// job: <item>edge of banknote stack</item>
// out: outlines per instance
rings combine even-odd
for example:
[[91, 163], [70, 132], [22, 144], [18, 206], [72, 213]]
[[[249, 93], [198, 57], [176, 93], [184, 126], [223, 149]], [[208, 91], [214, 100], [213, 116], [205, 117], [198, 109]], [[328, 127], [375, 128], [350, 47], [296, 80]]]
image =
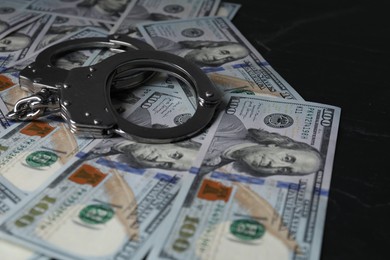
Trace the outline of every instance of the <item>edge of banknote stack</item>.
[[[319, 259], [341, 109], [334, 106], [305, 101], [271, 66], [235, 26], [232, 20], [242, 5], [215, 0], [186, 0], [178, 1], [132, 0], [102, 11], [105, 6], [82, 1], [38, 0], [33, 1], [9, 0], [0, 3], [0, 85], [0, 259], [144, 259], [221, 259]], [[18, 72], [31, 63], [42, 50], [66, 40], [105, 36], [119, 33], [143, 40], [157, 49], [181, 56], [199, 66], [224, 94], [223, 102], [214, 121], [207, 130], [189, 140], [168, 144], [145, 144], [119, 137], [104, 139], [83, 139], [72, 134], [61, 118], [54, 116], [31, 122], [15, 122], [7, 120], [5, 115], [19, 99], [32, 94], [19, 87]], [[182, 123], [196, 112], [195, 96], [182, 81], [170, 76], [160, 75], [138, 88], [112, 97], [125, 118], [143, 126], [156, 127], [172, 127]], [[72, 53], [58, 59], [57, 65], [67, 69], [94, 64], [113, 54], [95, 49]]]

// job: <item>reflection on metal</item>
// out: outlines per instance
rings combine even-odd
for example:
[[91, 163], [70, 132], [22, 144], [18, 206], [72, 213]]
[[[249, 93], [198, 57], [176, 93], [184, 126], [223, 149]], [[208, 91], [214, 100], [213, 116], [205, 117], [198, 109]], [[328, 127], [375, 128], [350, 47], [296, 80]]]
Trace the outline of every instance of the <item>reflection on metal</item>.
[[[59, 112], [69, 125], [71, 131], [84, 137], [103, 138], [111, 136], [115, 133], [141, 142], [158, 143], [172, 142], [188, 138], [199, 132], [209, 124], [221, 99], [221, 94], [206, 75], [195, 65], [178, 56], [164, 52], [153, 50], [146, 43], [123, 36], [116, 35], [105, 38], [92, 38], [75, 40], [61, 43], [45, 50], [37, 57], [36, 61], [21, 72], [20, 77], [20, 86], [33, 92], [32, 96], [19, 100], [12, 111], [8, 114], [8, 118], [15, 120], [28, 120], [52, 113]], [[192, 88], [197, 96], [197, 109], [194, 115], [183, 124], [170, 128], [148, 128], [133, 124], [120, 116], [111, 103], [110, 93], [140, 86], [158, 72], [162, 72], [174, 76]], [[118, 53], [93, 66], [74, 68], [70, 70], [62, 69], [54, 66], [53, 60], [61, 54], [91, 47], [109, 48]]]

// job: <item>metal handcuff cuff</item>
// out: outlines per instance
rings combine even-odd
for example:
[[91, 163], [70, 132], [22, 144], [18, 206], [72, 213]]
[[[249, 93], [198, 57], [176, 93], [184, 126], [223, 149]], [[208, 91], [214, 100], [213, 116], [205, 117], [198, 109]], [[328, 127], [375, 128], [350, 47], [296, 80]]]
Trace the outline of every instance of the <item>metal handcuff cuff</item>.
[[[20, 72], [20, 87], [36, 93], [32, 96], [19, 100], [8, 114], [7, 118], [15, 120], [30, 120], [48, 114], [59, 112], [68, 124], [71, 132], [83, 137], [104, 138], [117, 134], [127, 138], [149, 143], [164, 143], [178, 141], [191, 137], [206, 127], [210, 122], [221, 99], [221, 93], [199, 67], [181, 57], [161, 51], [157, 51], [142, 41], [119, 35], [113, 35], [106, 38], [88, 38], [63, 42], [46, 49], [36, 57], [36, 61]], [[151, 128], [140, 126], [128, 121], [119, 114], [111, 103], [110, 92], [136, 87], [141, 85], [153, 76], [157, 72], [164, 72], [174, 76], [193, 88], [197, 96], [197, 109], [192, 117], [182, 124], [169, 128]], [[75, 68], [68, 70], [62, 69], [54, 66], [53, 60], [61, 54], [92, 47], [105, 47], [118, 53], [92, 66]]]

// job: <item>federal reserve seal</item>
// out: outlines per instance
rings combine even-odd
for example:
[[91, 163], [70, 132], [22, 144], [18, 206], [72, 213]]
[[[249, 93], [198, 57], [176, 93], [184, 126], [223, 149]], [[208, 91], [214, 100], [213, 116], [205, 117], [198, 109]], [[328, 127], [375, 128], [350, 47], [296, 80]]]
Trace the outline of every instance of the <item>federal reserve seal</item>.
[[255, 220], [249, 219], [240, 219], [232, 222], [230, 226], [230, 233], [241, 240], [249, 241], [261, 238], [264, 234], [265, 233], [265, 229], [264, 225], [259, 222]]
[[202, 36], [204, 33], [204, 31], [198, 28], [189, 28], [185, 29], [180, 33], [184, 36], [190, 38], [196, 38]]
[[180, 5], [174, 4], [170, 4], [172, 5], [167, 5], [162, 9], [167, 13], [179, 13], [184, 11], [184, 7]]
[[114, 210], [110, 207], [106, 205], [102, 204], [99, 205], [97, 204], [93, 205], [89, 205], [85, 207], [81, 210], [79, 214], [79, 218], [84, 222], [88, 224], [94, 224], [92, 225], [99, 224], [103, 224], [109, 221], [114, 215]]
[[34, 168], [40, 168], [49, 166], [53, 164], [58, 160], [58, 156], [54, 153], [49, 151], [37, 151], [30, 154], [26, 157], [26, 163], [30, 166]]
[[264, 118], [264, 123], [268, 126], [274, 128], [286, 128], [290, 126], [294, 123], [294, 121], [292, 117], [288, 115], [279, 113], [275, 113], [269, 115]]

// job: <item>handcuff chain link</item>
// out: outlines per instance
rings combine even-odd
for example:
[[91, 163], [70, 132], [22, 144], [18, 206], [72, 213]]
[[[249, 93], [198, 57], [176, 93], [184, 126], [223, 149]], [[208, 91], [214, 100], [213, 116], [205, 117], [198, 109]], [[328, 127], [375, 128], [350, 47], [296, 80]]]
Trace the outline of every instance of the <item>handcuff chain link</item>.
[[20, 99], [14, 106], [13, 110], [10, 111], [7, 115], [7, 117], [13, 120], [31, 120], [43, 116], [58, 112], [60, 111], [59, 98], [57, 91], [50, 90], [46, 88], [42, 88], [41, 90], [33, 95]]

